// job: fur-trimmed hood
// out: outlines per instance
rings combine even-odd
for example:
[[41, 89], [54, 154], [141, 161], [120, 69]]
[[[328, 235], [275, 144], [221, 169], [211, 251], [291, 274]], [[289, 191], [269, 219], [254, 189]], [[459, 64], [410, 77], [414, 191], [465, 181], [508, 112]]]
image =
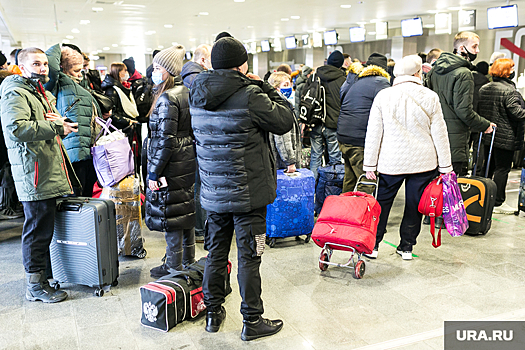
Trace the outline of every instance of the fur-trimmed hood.
[[362, 64], [359, 62], [354, 62], [349, 66], [347, 70], [347, 74], [354, 73], [352, 74], [358, 75], [361, 73], [364, 68]]
[[390, 75], [382, 68], [378, 66], [374, 65], [370, 65], [368, 66], [363, 68], [361, 72], [359, 73], [358, 78], [359, 79], [366, 77], [373, 76], [382, 76], [389, 80], [390, 80]]

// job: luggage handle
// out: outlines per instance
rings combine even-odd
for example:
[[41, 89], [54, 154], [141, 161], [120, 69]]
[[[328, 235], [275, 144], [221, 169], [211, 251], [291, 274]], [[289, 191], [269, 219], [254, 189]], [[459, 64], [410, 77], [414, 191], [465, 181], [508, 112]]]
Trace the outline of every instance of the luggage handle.
[[[490, 164], [495, 136], [496, 131], [497, 127], [495, 126], [494, 125], [493, 129], [488, 159], [486, 168], [485, 177], [488, 178], [489, 168], [490, 168]], [[483, 134], [483, 132], [480, 132], [480, 136], [478, 144], [478, 148], [477, 153], [476, 162], [473, 169], [472, 175], [476, 177], [476, 172], [478, 163], [480, 159], [479, 158], [480, 150], [482, 142]]]
[[60, 211], [74, 211], [79, 212], [81, 209], [83, 204], [77, 203], [61, 202], [58, 206], [57, 210]]
[[377, 198], [378, 186], [379, 178], [377, 175], [377, 182], [365, 181], [361, 181], [362, 178], [366, 178], [366, 174], [361, 174], [363, 175], [360, 175], [355, 186], [354, 191], [354, 192], [358, 192], [357, 189], [359, 184], [365, 185], [375, 186], [374, 194], [374, 198], [378, 199]]

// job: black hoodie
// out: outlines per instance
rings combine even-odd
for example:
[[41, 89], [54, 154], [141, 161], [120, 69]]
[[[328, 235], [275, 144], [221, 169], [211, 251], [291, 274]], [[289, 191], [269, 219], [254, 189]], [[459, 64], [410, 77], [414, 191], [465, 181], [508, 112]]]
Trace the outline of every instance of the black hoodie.
[[201, 204], [204, 209], [220, 213], [233, 212], [247, 212], [271, 204], [276, 196], [276, 175], [275, 162], [270, 150], [269, 132], [281, 135], [291, 130], [294, 122], [294, 116], [286, 101], [267, 83], [250, 79], [238, 71], [226, 69], [219, 69], [200, 73], [195, 77], [190, 94], [190, 111], [192, 118], [192, 126], [195, 138], [200, 175], [202, 183], [201, 192]]
[[341, 87], [346, 80], [345, 73], [340, 69], [330, 65], [324, 65], [326, 66], [319, 67], [316, 72], [321, 80], [321, 84], [324, 86], [326, 94], [325, 98], [326, 102], [326, 113], [325, 126], [332, 129], [337, 129], [337, 124], [341, 106], [340, 91]]

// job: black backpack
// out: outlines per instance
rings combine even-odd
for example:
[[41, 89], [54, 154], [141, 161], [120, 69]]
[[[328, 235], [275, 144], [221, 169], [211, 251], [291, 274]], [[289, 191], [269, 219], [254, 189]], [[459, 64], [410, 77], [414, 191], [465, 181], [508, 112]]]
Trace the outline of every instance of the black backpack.
[[321, 85], [321, 80], [314, 72], [308, 79], [302, 92], [300, 104], [299, 121], [309, 126], [313, 126], [323, 124], [325, 120], [326, 114], [325, 88]]
[[144, 123], [148, 122], [147, 116], [152, 104], [153, 100], [153, 84], [148, 81], [148, 78], [143, 78], [137, 80], [133, 82], [132, 86], [132, 90], [135, 101], [139, 115], [137, 119], [140, 123]]

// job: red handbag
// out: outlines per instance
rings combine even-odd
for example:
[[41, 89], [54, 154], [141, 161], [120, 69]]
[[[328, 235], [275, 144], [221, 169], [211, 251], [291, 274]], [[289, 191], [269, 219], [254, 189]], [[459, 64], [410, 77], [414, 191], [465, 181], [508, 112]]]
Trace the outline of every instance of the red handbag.
[[441, 245], [441, 225], [436, 240], [435, 231], [435, 218], [442, 215], [443, 209], [443, 189], [442, 178], [443, 177], [439, 176], [430, 183], [425, 189], [419, 203], [418, 207], [418, 211], [423, 214], [430, 217], [430, 229], [433, 239], [432, 245], [436, 248]]

